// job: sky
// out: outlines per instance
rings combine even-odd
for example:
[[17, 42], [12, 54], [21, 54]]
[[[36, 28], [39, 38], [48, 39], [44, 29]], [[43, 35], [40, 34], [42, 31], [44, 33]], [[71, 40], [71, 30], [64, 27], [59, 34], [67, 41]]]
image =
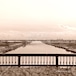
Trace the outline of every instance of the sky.
[[0, 0], [0, 30], [14, 30], [18, 31], [16, 30], [23, 31], [60, 31], [63, 29], [60, 29], [60, 27], [61, 25], [75, 27], [76, 29], [76, 0]]
[[76, 0], [0, 0], [0, 32], [5, 31], [12, 31], [27, 32], [51, 32], [66, 33], [72, 32], [72, 33], [76, 32]]

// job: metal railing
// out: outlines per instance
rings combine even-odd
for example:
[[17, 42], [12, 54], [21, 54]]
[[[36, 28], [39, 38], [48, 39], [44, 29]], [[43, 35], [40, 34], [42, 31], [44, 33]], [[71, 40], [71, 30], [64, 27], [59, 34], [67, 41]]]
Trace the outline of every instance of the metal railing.
[[23, 66], [58, 66], [56, 67], [61, 66], [76, 66], [76, 54], [0, 54], [0, 66], [20, 66], [18, 67]]

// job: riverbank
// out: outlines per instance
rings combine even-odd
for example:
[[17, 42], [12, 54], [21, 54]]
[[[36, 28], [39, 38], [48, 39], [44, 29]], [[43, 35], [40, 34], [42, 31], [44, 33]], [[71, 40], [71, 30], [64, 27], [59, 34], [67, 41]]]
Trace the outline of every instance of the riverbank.
[[62, 42], [64, 43], [59, 43], [55, 42], [57, 43], [52, 43], [49, 41], [50, 42], [44, 41], [46, 42], [42, 42], [48, 45], [50, 45], [54, 46], [58, 48], [64, 49], [69, 52], [76, 53], [76, 43], [74, 42], [75, 43], [71, 42], [73, 43], [68, 42], [70, 43], [66, 42], [68, 43]]
[[5, 53], [16, 49], [21, 46], [23, 45], [21, 44], [14, 44], [10, 46], [6, 46], [0, 47], [0, 54], [4, 54]]
[[14, 42], [15, 43], [11, 42], [4, 42], [2, 43], [1, 41], [0, 46], [0, 54], [4, 54], [5, 53], [16, 49], [22, 46], [25, 47], [28, 43], [26, 45], [26, 42], [22, 42], [18, 43]]
[[51, 45], [56, 47], [64, 49], [69, 52], [76, 53], [76, 43], [52, 43]]

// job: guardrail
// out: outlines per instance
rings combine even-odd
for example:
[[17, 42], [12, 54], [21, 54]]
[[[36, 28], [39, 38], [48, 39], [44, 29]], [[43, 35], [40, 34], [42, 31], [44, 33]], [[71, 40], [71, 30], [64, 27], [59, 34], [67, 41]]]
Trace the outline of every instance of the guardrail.
[[61, 66], [76, 66], [76, 54], [0, 54], [0, 66], [20, 66], [18, 67], [23, 66], [58, 66], [56, 67]]

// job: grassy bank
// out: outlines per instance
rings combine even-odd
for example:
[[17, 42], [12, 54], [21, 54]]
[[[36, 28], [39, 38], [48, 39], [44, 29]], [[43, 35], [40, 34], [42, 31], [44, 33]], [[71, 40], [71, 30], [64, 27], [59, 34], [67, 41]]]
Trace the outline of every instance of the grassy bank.
[[51, 45], [56, 47], [64, 49], [69, 52], [76, 53], [76, 43], [52, 43]]
[[12, 43], [14, 42], [0, 42], [0, 53], [2, 54], [16, 49], [22, 46], [25, 47], [26, 45], [26, 43], [25, 42], [15, 43], [17, 42]]
[[55, 42], [57, 43], [53, 42], [49, 41], [50, 42], [46, 41], [42, 42], [48, 45], [51, 45], [56, 47], [64, 49], [69, 52], [76, 53], [76, 43], [74, 42]]

